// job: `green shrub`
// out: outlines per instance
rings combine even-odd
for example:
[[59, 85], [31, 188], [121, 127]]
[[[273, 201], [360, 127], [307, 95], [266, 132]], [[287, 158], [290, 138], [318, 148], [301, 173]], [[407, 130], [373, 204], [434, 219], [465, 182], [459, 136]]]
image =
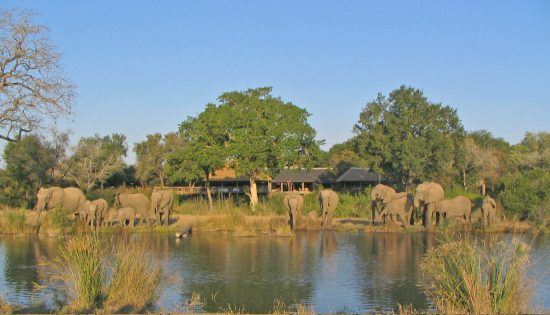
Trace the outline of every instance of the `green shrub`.
[[525, 244], [516, 240], [509, 242], [492, 242], [486, 243], [465, 238], [456, 240], [447, 239], [443, 240], [427, 253], [421, 264], [421, 268], [427, 279], [426, 293], [434, 303], [438, 312], [444, 313], [467, 314], [515, 314], [528, 312], [528, 288], [529, 282], [526, 278], [525, 269], [529, 260], [529, 247]]
[[23, 231], [26, 225], [25, 211], [23, 210], [8, 210], [7, 213], [7, 224], [13, 228], [14, 230]]
[[56, 209], [49, 210], [45, 218], [47, 227], [50, 227], [55, 229], [59, 229], [63, 231], [66, 229], [70, 229], [74, 228], [72, 222], [69, 217], [69, 211], [63, 208], [54, 208]]
[[503, 188], [499, 196], [500, 201], [506, 214], [513, 216], [521, 216], [536, 220], [549, 216], [547, 204], [550, 199], [550, 172], [543, 169], [535, 169], [522, 173], [518, 173], [505, 177], [502, 184]]

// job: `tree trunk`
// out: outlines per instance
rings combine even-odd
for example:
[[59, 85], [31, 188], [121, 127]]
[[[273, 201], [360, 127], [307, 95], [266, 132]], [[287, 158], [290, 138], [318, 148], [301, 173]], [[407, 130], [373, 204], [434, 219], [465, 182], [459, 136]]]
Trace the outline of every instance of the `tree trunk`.
[[162, 174], [159, 174], [160, 183], [162, 188], [164, 188], [165, 184], [164, 177]]
[[250, 185], [250, 205], [253, 211], [258, 203], [258, 198], [257, 183], [256, 183], [254, 178], [253, 177], [249, 177]]
[[207, 180], [205, 184], [208, 199], [209, 207], [209, 211], [213, 211], [213, 203], [211, 191], [209, 183], [209, 180]]
[[481, 192], [482, 196], [485, 196], [486, 194], [486, 183], [484, 178], [482, 178], [481, 181]]
[[463, 188], [466, 189], [467, 189], [466, 178], [466, 171], [464, 170], [462, 171], [463, 183]]

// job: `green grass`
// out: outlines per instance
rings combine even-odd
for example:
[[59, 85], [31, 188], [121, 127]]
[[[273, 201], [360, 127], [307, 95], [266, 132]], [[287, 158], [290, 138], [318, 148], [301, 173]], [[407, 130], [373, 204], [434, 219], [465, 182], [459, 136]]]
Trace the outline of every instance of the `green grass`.
[[427, 253], [421, 264], [421, 268], [428, 281], [426, 292], [434, 303], [438, 312], [445, 313], [503, 314], [517, 314], [529, 312], [529, 281], [526, 276], [525, 269], [529, 261], [529, 247], [516, 239], [510, 242], [481, 242], [466, 238], [453, 240], [447, 237]]
[[102, 295], [105, 284], [104, 258], [103, 245], [96, 233], [91, 235], [79, 235], [66, 241], [64, 245], [60, 250], [60, 260], [62, 268], [62, 273], [61, 278], [70, 289], [71, 297], [69, 309], [78, 312], [84, 312], [96, 309], [101, 303]]

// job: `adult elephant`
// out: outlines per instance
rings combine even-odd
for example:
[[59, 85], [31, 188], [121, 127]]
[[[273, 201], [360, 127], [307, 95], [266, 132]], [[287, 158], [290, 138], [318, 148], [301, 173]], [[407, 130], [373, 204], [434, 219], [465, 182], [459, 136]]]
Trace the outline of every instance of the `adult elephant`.
[[157, 224], [167, 226], [169, 225], [170, 215], [172, 211], [173, 205], [173, 194], [171, 191], [159, 189], [155, 189], [152, 193], [151, 198], [151, 203], [149, 209], [150, 213], [154, 213], [156, 218]]
[[388, 217], [392, 220], [400, 221], [405, 228], [410, 222], [412, 214], [414, 209], [413, 202], [409, 196], [405, 191], [400, 193], [396, 193], [390, 201], [384, 205], [381, 214], [383, 218], [385, 224]]
[[423, 217], [423, 225], [426, 227], [432, 227], [432, 216], [439, 208], [440, 204], [444, 197], [444, 191], [441, 185], [437, 183], [433, 182], [427, 182], [418, 185], [415, 192], [414, 201], [414, 207], [418, 208], [422, 211]]
[[133, 208], [136, 212], [140, 214], [141, 218], [140, 223], [146, 222], [150, 226], [149, 214], [148, 210], [150, 205], [149, 198], [141, 193], [117, 193], [115, 200], [115, 207], [122, 207], [126, 208], [129, 207]]
[[331, 189], [325, 189], [320, 191], [318, 195], [318, 201], [320, 205], [321, 209], [321, 213], [322, 217], [321, 224], [323, 228], [332, 228], [332, 219], [339, 202], [339, 198], [338, 194]]
[[483, 200], [481, 208], [482, 220], [483, 228], [488, 227], [495, 223], [496, 216], [497, 212], [497, 205], [495, 200], [489, 196], [486, 196]]
[[465, 220], [465, 222], [470, 223], [470, 217], [472, 209], [472, 205], [471, 201], [467, 198], [463, 196], [458, 196], [452, 199], [446, 199], [442, 201], [438, 210], [436, 210], [440, 213], [440, 217], [446, 220], [453, 218], [461, 218]]
[[64, 188], [56, 187], [51, 187], [47, 188], [41, 187], [37, 194], [37, 203], [35, 207], [38, 212], [37, 219], [35, 225], [38, 226], [40, 215], [42, 210], [49, 210], [58, 208], [62, 208], [66, 210], [71, 214], [78, 216], [84, 209], [86, 199], [81, 189], [73, 187]]
[[372, 224], [374, 225], [375, 221], [380, 221], [380, 220], [384, 207], [394, 199], [396, 192], [392, 187], [382, 184], [378, 184], [371, 190], [371, 198], [372, 202], [371, 206], [372, 214]]
[[297, 227], [300, 216], [301, 210], [303, 206], [303, 197], [299, 194], [295, 192], [291, 192], [286, 195], [283, 200], [283, 204], [289, 213], [289, 220], [290, 226], [293, 230]]

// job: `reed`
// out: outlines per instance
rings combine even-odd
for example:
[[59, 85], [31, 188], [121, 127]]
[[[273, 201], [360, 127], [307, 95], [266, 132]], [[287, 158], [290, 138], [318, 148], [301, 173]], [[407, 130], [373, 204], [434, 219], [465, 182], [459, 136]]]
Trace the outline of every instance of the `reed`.
[[435, 304], [438, 312], [447, 313], [504, 314], [519, 314], [528, 312], [529, 291], [529, 281], [526, 276], [525, 269], [529, 261], [529, 247], [516, 239], [510, 242], [487, 242], [475, 241], [466, 237], [454, 240], [447, 237], [427, 253], [422, 262], [421, 267], [428, 281], [426, 292]]
[[141, 312], [145, 310], [155, 301], [159, 294], [161, 282], [161, 272], [157, 262], [146, 251], [145, 244], [138, 239], [126, 240], [113, 247], [112, 254], [113, 259], [111, 267], [112, 274], [106, 294], [106, 298], [103, 305], [105, 310], [111, 313], [124, 312]]
[[70, 289], [69, 291], [71, 296], [69, 308], [74, 311], [87, 311], [96, 309], [101, 304], [105, 282], [105, 275], [103, 262], [104, 258], [103, 246], [97, 234], [85, 235], [82, 234], [68, 240], [60, 249], [60, 260], [62, 269], [62, 273], [60, 277]]

